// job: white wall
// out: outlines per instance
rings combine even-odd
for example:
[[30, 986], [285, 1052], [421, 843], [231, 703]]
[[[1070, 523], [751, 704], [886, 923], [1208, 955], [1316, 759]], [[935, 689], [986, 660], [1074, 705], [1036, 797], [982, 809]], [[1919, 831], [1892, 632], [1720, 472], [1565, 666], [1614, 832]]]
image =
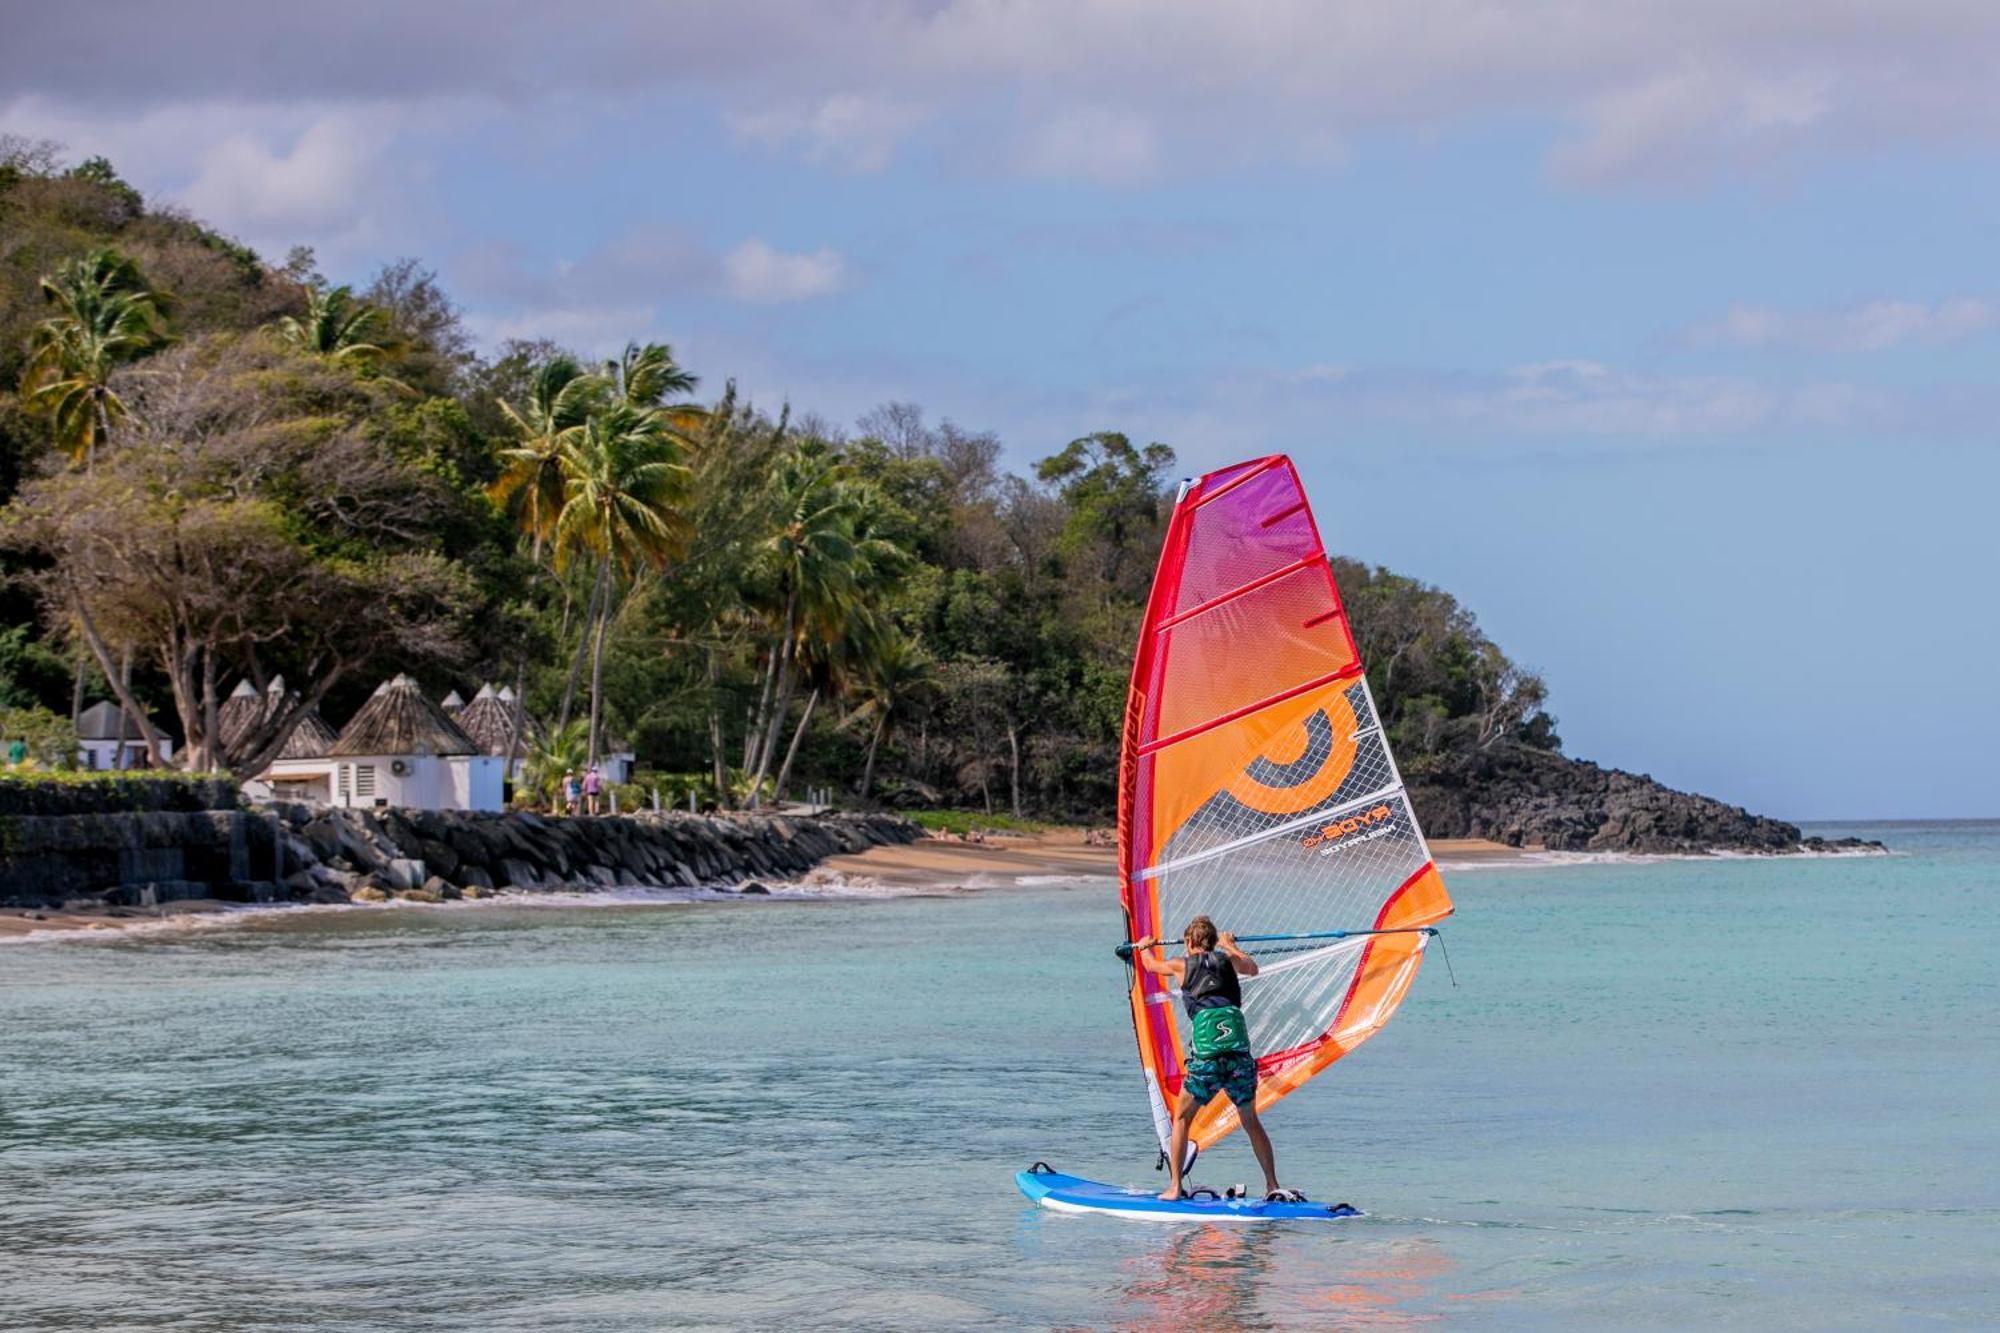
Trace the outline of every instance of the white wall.
[[129, 740], [122, 743], [122, 764], [120, 754], [121, 746], [120, 742], [108, 738], [81, 740], [77, 761], [80, 767], [96, 771], [126, 770], [149, 767], [166, 767], [172, 756], [171, 742], [162, 745], [156, 763], [149, 764], [144, 760], [148, 752], [143, 741]]
[[[502, 807], [501, 759], [486, 757], [372, 756], [337, 759], [336, 763], [333, 802], [339, 805], [371, 809], [379, 803], [402, 808], [497, 810]], [[366, 777], [359, 770], [373, 767], [373, 792], [362, 791]], [[399, 760], [407, 771], [401, 775], [393, 771]]]

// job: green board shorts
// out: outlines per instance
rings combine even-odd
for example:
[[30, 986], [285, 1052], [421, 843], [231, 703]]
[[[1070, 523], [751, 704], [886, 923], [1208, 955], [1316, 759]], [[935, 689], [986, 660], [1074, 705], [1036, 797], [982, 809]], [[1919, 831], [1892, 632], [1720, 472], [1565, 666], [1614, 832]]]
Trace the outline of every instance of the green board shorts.
[[1219, 1092], [1225, 1093], [1234, 1107], [1243, 1108], [1254, 1105], [1258, 1080], [1255, 1057], [1247, 1052], [1226, 1052], [1215, 1056], [1191, 1058], [1184, 1069], [1183, 1092], [1193, 1096], [1198, 1104], [1205, 1105]]

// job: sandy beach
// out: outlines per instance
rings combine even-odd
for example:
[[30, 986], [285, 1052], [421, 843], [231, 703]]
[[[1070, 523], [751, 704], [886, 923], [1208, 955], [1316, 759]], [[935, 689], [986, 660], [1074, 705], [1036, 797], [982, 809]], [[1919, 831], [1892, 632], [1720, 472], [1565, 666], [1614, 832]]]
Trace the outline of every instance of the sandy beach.
[[[853, 881], [910, 889], [991, 886], [996, 878], [1017, 881], [1055, 876], [1115, 876], [1116, 850], [1107, 843], [1090, 843], [1083, 828], [1059, 828], [1031, 834], [986, 834], [982, 841], [966, 841], [951, 837], [928, 837], [907, 845], [877, 847], [856, 855], [831, 858], [814, 873]], [[1440, 839], [1429, 843], [1434, 857], [1444, 866], [1510, 862], [1528, 854], [1522, 849], [1478, 839]]]
[[152, 924], [178, 917], [214, 914], [230, 911], [232, 905], [213, 899], [193, 899], [173, 902], [156, 908], [111, 908], [103, 911], [75, 912], [47, 909], [0, 908], [0, 942], [42, 932], [107, 931]]

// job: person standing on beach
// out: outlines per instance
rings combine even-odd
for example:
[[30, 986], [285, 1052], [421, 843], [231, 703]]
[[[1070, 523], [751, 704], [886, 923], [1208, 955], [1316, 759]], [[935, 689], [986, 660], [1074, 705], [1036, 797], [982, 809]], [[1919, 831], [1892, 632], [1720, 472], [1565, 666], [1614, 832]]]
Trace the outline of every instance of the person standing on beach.
[[1265, 1176], [1266, 1200], [1293, 1201], [1304, 1197], [1278, 1185], [1273, 1148], [1256, 1110], [1257, 1070], [1241, 1005], [1240, 977], [1254, 977], [1259, 970], [1255, 960], [1237, 948], [1232, 934], [1218, 932], [1209, 916], [1194, 916], [1184, 930], [1185, 957], [1169, 960], [1154, 957], [1152, 936], [1134, 943], [1132, 956], [1151, 974], [1178, 981], [1192, 1028], [1191, 1046], [1167, 1155], [1170, 1185], [1159, 1197], [1173, 1202], [1183, 1197], [1182, 1172], [1188, 1134], [1198, 1112], [1219, 1093], [1228, 1095]]
[[561, 794], [564, 814], [573, 816], [577, 813], [579, 786], [574, 769], [566, 769], [561, 782]]
[[601, 777], [598, 767], [593, 764], [586, 773], [583, 780], [583, 789], [585, 797], [587, 813], [593, 816], [599, 814], [599, 800], [601, 789]]

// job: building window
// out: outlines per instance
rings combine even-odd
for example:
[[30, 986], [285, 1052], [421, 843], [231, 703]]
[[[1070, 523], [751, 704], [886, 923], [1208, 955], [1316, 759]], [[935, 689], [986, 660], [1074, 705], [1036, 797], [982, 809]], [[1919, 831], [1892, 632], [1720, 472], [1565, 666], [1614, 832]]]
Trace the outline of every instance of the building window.
[[353, 770], [354, 794], [359, 797], [374, 797], [376, 788], [376, 770], [374, 765], [356, 765]]

